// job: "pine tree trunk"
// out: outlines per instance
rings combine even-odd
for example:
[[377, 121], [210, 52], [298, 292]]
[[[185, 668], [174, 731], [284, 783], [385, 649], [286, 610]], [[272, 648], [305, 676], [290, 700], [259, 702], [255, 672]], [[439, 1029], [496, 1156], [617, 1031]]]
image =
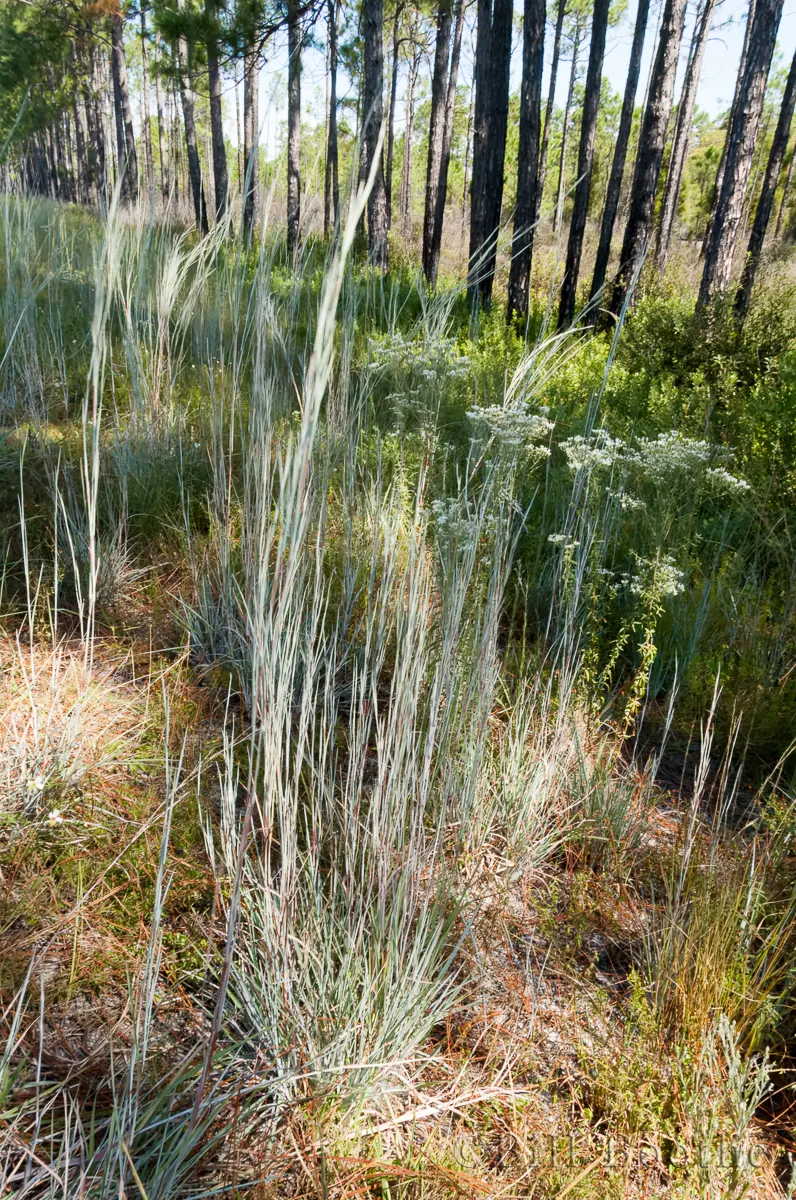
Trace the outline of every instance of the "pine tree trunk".
[[576, 295], [589, 202], [597, 122], [610, 0], [595, 0], [593, 14], [590, 51], [586, 77], [577, 170], [577, 181], [570, 224], [565, 272], [562, 283], [558, 322], [560, 330], [572, 324], [575, 312]]
[[403, 9], [403, 5], [400, 1], [396, 6], [393, 24], [390, 95], [389, 102], [385, 188], [387, 220], [387, 228], [391, 229], [392, 219], [392, 186], [394, 159], [394, 129], [400, 54], [400, 21]]
[[179, 37], [177, 45], [178, 71], [183, 114], [188, 171], [197, 228], [203, 236], [208, 230], [208, 223], [201, 166], [196, 133], [195, 112], [195, 102], [190, 60], [190, 48], [184, 35]]
[[238, 72], [237, 62], [235, 68], [235, 103], [236, 125], [236, 153], [238, 180], [238, 194], [242, 196], [243, 184], [243, 142], [241, 120], [241, 110], [242, 104], [240, 90], [240, 81]]
[[259, 116], [258, 93], [258, 68], [256, 50], [250, 49], [244, 57], [244, 185], [243, 222], [247, 234], [255, 229], [259, 222]]
[[704, 266], [697, 306], [702, 309], [730, 284], [736, 242], [743, 211], [744, 198], [755, 147], [764, 100], [767, 80], [775, 45], [784, 0], [757, 0], [753, 26], [750, 34], [747, 61], [736, 108], [727, 135], [727, 148], [724, 177], [713, 208], [709, 241], [706, 247]]
[[762, 169], [771, 118], [770, 112], [766, 112], [764, 107], [763, 115], [765, 119], [757, 137], [750, 182], [747, 186], [739, 234], [736, 242], [744, 242], [746, 238], [749, 220], [757, 191], [757, 185]]
[[528, 313], [534, 236], [534, 227], [537, 221], [541, 127], [541, 101], [546, 13], [545, 0], [525, 0], [523, 22], [523, 59], [520, 104], [517, 192], [512, 250], [508, 290], [507, 319], [515, 315], [523, 320]]
[[678, 107], [678, 112], [663, 200], [656, 249], [656, 263], [659, 271], [663, 270], [667, 259], [681, 190], [696, 97], [704, 54], [710, 29], [715, 0], [703, 0], [701, 10], [697, 15], [688, 64]]
[[327, 239], [330, 235], [331, 230], [339, 228], [339, 181], [337, 115], [337, 0], [328, 0], [328, 16], [327, 21], [329, 44], [329, 117], [325, 174], [324, 207], [324, 234]]
[[475, 60], [475, 85], [476, 93], [474, 122], [469, 262], [469, 286], [471, 297], [487, 307], [491, 303], [502, 202], [508, 109], [512, 22], [512, 0], [478, 0], [478, 25]]
[[120, 15], [116, 14], [111, 19], [113, 76], [114, 82], [114, 96], [117, 126], [117, 139], [120, 157], [120, 171], [123, 175], [122, 192], [129, 199], [134, 199], [138, 192], [138, 166], [134, 132], [132, 120], [123, 38], [123, 23]]
[[430, 259], [430, 282], [436, 286], [440, 260], [444, 217], [447, 200], [448, 179], [455, 112], [456, 92], [464, 22], [464, 0], [457, 0], [456, 14], [445, 110], [445, 120], [443, 134], [439, 174], [432, 233]]
[[791, 154], [790, 161], [783, 189], [775, 232], [775, 238], [779, 239], [781, 235], [785, 212], [793, 175], [794, 171], [794, 162], [796, 162], [796, 146]]
[[[554, 108], [563, 24], [566, 15], [568, 0], [559, 0], [555, 29], [551, 70], [539, 159], [539, 166], [535, 220], [537, 224], [540, 217], [546, 175], [550, 132]], [[642, 4], [646, 0], [639, 0]]]
[[170, 170], [175, 206], [179, 204], [180, 191], [183, 186], [182, 157], [182, 134], [179, 117], [179, 105], [176, 84], [173, 84], [168, 95], [169, 110], [168, 115], [168, 123], [170, 131], [169, 143], [170, 157]]
[[650, 0], [639, 0], [625, 90], [616, 144], [607, 188], [601, 223], [600, 235], [590, 293], [590, 303], [596, 300], [604, 285], [609, 260], [614, 228], [618, 209], [631, 130], [649, 9]]
[[223, 126], [221, 74], [219, 59], [215, 0], [205, 0], [205, 11], [208, 21], [209, 33], [207, 41], [208, 75], [208, 85], [214, 186], [215, 212], [217, 221], [222, 219], [227, 209], [229, 188], [226, 150]]
[[288, 0], [288, 131], [287, 154], [287, 245], [288, 255], [292, 258], [298, 250], [300, 239], [300, 204], [301, 196], [300, 151], [301, 96], [300, 91], [301, 69], [301, 27], [297, 0]]
[[154, 205], [154, 196], [155, 184], [152, 141], [150, 102], [150, 80], [147, 25], [146, 20], [147, 4], [142, 0], [140, 9], [142, 67], [142, 139], [144, 147], [146, 174], [146, 187]]
[[566, 191], [566, 156], [568, 145], [569, 126], [575, 87], [577, 67], [582, 37], [582, 28], [579, 16], [576, 20], [576, 27], [573, 45], [573, 53], [568, 91], [562, 122], [562, 138], [560, 151], [557, 195], [554, 220], [554, 235], [558, 234], [563, 223], [563, 214]]
[[88, 149], [89, 167], [98, 205], [102, 207], [105, 202], [108, 182], [107, 175], [107, 147], [104, 118], [101, 104], [102, 84], [100, 73], [100, 60], [96, 45], [92, 39], [89, 48], [90, 85], [85, 88], [84, 97], [87, 114], [90, 142]]
[[434, 63], [431, 90], [431, 105], [428, 144], [424, 214], [422, 255], [423, 269], [427, 280], [431, 281], [431, 247], [444, 133], [445, 111], [452, 25], [452, 0], [439, 0]]
[[[743, 45], [736, 77], [734, 93], [727, 126], [728, 134], [737, 110], [747, 63], [750, 38], [753, 25], [756, 5], [756, 0], [749, 0], [746, 26]], [[713, 191], [713, 202], [701, 248], [701, 256], [704, 257], [712, 235], [712, 223], [716, 200], [722, 189], [726, 165], [726, 159], [729, 142], [728, 136], [725, 136]]]
[[161, 190], [164, 201], [168, 203], [170, 191], [168, 161], [167, 162], [164, 116], [164, 103], [160, 65], [162, 54], [160, 36], [157, 34], [157, 42], [159, 50], [159, 57], [158, 67], [155, 74], [155, 83], [158, 130], [158, 143], [161, 179]]
[[86, 147], [85, 133], [82, 121], [79, 102], [76, 96], [73, 105], [73, 115], [74, 119], [77, 165], [78, 189], [78, 198], [80, 202], [87, 205], [91, 203], [91, 192]]
[[71, 200], [74, 204], [79, 201], [79, 190], [80, 174], [76, 159], [72, 135], [72, 124], [69, 109], [65, 109], [62, 120], [62, 128], [67, 166], [68, 166], [70, 195]]
[[742, 326], [747, 314], [772, 209], [776, 190], [789, 138], [796, 99], [796, 53], [794, 55], [784, 92], [777, 125], [770, 151], [766, 170], [749, 241], [741, 282], [735, 298], [735, 309], [738, 325]]
[[379, 145], [383, 116], [383, 0], [364, 0], [364, 72], [363, 117], [365, 164], [368, 176], [375, 164], [374, 182], [367, 203], [369, 250], [370, 261], [383, 269], [387, 268], [388, 258], [386, 200], [382, 158]]
[[128, 174], [126, 167], [126, 145], [119, 76], [119, 70], [116, 52], [116, 36], [114, 31], [116, 24], [116, 19], [112, 19], [112, 35], [111, 68], [113, 99], [113, 118], [116, 141], [116, 179], [121, 180], [120, 189], [120, 194], [123, 200], [129, 198]]
[[475, 90], [472, 86], [468, 115], [463, 176], [462, 199], [461, 203], [462, 229], [464, 233], [468, 193], [470, 185], [470, 166], [472, 147], [472, 130], [474, 122]]
[[686, 6], [685, 0], [665, 0], [658, 44], [653, 64], [648, 100], [643, 117], [630, 196], [630, 208], [622, 246], [619, 272], [611, 300], [610, 309], [616, 316], [620, 312], [629, 288], [644, 259], [652, 227], [655, 198], [672, 104], [672, 99]]
[[414, 132], [415, 106], [415, 90], [419, 64], [419, 57], [415, 51], [410, 67], [407, 89], [407, 111], [403, 153], [401, 184], [401, 209], [402, 235], [407, 239], [411, 234], [412, 165], [412, 147]]

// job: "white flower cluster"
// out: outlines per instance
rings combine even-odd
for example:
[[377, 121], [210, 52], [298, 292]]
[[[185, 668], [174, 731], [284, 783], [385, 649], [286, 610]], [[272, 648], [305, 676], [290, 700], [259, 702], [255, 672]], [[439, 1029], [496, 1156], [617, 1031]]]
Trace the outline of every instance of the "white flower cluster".
[[471, 548], [482, 535], [490, 532], [494, 524], [494, 518], [480, 519], [469, 503], [463, 503], [454, 498], [434, 500], [430, 506], [439, 542], [449, 546], [454, 545], [463, 549]]
[[[625, 473], [634, 471], [646, 480], [659, 485], [670, 483], [673, 476], [680, 474], [690, 476], [692, 480], [703, 479], [715, 490], [733, 495], [739, 495], [750, 490], [750, 484], [733, 475], [723, 466], [706, 466], [710, 462], [728, 462], [732, 456], [731, 451], [702, 440], [685, 437], [675, 431], [663, 432], [653, 439], [641, 438], [634, 447], [609, 436], [605, 430], [597, 430], [589, 438], [578, 434], [560, 443], [571, 471], [595, 471], [620, 467]], [[643, 501], [622, 489], [608, 493], [624, 511], [638, 511], [644, 507]]]
[[629, 579], [630, 589], [637, 596], [653, 591], [659, 597], [678, 595], [685, 590], [685, 574], [676, 566], [672, 557], [667, 555], [657, 559], [638, 559], [640, 572]]
[[[526, 400], [509, 406], [475, 406], [467, 412], [468, 419], [474, 424], [484, 426], [500, 447], [509, 450], [521, 450], [549, 436], [554, 428], [554, 423], [548, 419], [546, 414], [530, 411]], [[549, 447], [534, 445], [534, 451], [538, 456], [545, 457], [550, 454]]]
[[549, 535], [547, 541], [553, 545], [562, 547], [565, 552], [575, 550], [580, 544], [580, 540], [570, 539], [566, 533], [560, 533], [554, 533]]
[[628, 449], [624, 456], [627, 464], [641, 467], [647, 477], [656, 482], [664, 482], [675, 472], [695, 473], [716, 455], [716, 447], [706, 441], [684, 437], [674, 430], [659, 434], [656, 439], [641, 438], [634, 449]]
[[644, 510], [646, 507], [644, 501], [623, 490], [620, 491], [609, 489], [607, 491], [608, 496], [617, 503], [623, 512], [631, 512]]
[[706, 472], [706, 477], [710, 484], [719, 490], [731, 494], [739, 495], [751, 490], [751, 485], [745, 480], [733, 475], [721, 466], [717, 468], [709, 468]]
[[604, 429], [599, 429], [588, 438], [581, 435], [576, 435], [562, 442], [561, 446], [566, 456], [569, 467], [572, 471], [584, 470], [588, 471], [612, 467], [621, 457], [626, 448], [625, 444], [620, 440], [611, 438]]
[[447, 378], [463, 378], [469, 373], [469, 357], [459, 354], [456, 339], [441, 339], [432, 343], [422, 337], [404, 335], [398, 331], [380, 338], [369, 338], [370, 359], [369, 370], [374, 371], [390, 367], [410, 372], [425, 382], [436, 382], [443, 376]]

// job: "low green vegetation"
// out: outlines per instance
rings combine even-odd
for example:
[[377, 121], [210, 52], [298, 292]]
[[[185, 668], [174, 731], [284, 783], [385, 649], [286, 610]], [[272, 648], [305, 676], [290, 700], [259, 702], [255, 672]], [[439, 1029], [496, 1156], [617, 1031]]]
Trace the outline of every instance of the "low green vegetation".
[[744, 330], [695, 314], [691, 291], [650, 283], [620, 329], [552, 334], [540, 290], [527, 331], [508, 326], [499, 308], [475, 318], [454, 281], [430, 293], [407, 266], [382, 277], [348, 253], [311, 242], [290, 270], [279, 238], [247, 249], [220, 225], [205, 240], [38, 201], [6, 198], [1, 229], [0, 496], [3, 565], [0, 652], [0, 978], [5, 1048], [0, 1061], [0, 1194], [19, 1196], [336, 1196], [789, 1196], [796, 880], [793, 861], [796, 707], [793, 528], [796, 479], [796, 284], [776, 265], [760, 283]]

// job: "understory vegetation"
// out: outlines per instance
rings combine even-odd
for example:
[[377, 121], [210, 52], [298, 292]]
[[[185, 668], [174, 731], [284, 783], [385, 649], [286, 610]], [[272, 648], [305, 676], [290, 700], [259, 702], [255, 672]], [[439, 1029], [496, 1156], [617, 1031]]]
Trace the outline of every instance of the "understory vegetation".
[[615, 329], [559, 332], [539, 297], [522, 333], [497, 309], [473, 317], [464, 289], [448, 283], [431, 293], [408, 265], [383, 276], [350, 253], [359, 212], [352, 211], [338, 249], [309, 239], [290, 265], [280, 233], [247, 247], [221, 222], [202, 240], [110, 210], [105, 219], [47, 200], [6, 196], [0, 222], [0, 615], [0, 1195], [27, 1197], [330, 1196], [730, 1197], [792, 1195], [796, 918], [796, 702], [793, 519], [796, 497], [796, 289], [788, 264], [770, 264], [742, 330], [715, 310], [695, 316], [693, 291], [670, 275], [649, 285]]

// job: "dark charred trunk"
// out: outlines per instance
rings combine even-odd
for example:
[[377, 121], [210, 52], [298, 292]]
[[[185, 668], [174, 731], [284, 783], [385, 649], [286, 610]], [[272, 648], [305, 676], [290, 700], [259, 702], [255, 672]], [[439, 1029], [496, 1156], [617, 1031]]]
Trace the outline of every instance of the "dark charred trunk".
[[324, 210], [324, 234], [328, 238], [332, 228], [336, 230], [339, 226], [340, 215], [339, 208], [339, 179], [337, 113], [337, 62], [338, 58], [337, 37], [337, 0], [328, 0], [329, 74], [330, 91], [329, 96], [329, 117], [325, 177]]
[[577, 288], [589, 202], [597, 122], [610, 0], [595, 0], [593, 15], [590, 51], [586, 77], [577, 170], [577, 181], [570, 224], [565, 272], [562, 284], [559, 311], [559, 328], [566, 328], [574, 318]]
[[698, 301], [699, 308], [703, 308], [728, 286], [731, 279], [736, 241], [743, 213], [743, 206], [756, 143], [766, 86], [784, 0], [757, 0], [749, 41], [746, 68], [738, 96], [738, 101], [727, 135], [727, 149], [724, 175], [721, 188], [714, 203]]
[[221, 74], [220, 70], [215, 0], [205, 0], [205, 10], [208, 20], [209, 32], [207, 42], [208, 72], [208, 84], [213, 170], [215, 208], [216, 220], [222, 219], [227, 209], [229, 188], [226, 150], [223, 127]]
[[190, 57], [190, 47], [185, 36], [180, 36], [177, 47], [179, 84], [181, 96], [185, 137], [185, 144], [188, 166], [188, 174], [192, 195], [196, 225], [202, 235], [208, 232], [208, 222], [201, 166], [196, 133], [195, 114], [195, 104]]
[[796, 99], [796, 54], [794, 54], [781, 105], [778, 121], [770, 151], [766, 170], [749, 241], [741, 282], [735, 298], [736, 320], [741, 327], [746, 318], [773, 205], [779, 177], [788, 143]]
[[431, 281], [431, 248], [444, 133], [445, 111], [452, 25], [452, 0], [440, 0], [438, 9], [434, 64], [432, 80], [424, 213], [422, 259], [424, 272], [427, 280]]
[[116, 14], [111, 19], [113, 85], [120, 175], [122, 179], [122, 194], [128, 199], [134, 199], [138, 192], [138, 164], [131, 110], [123, 38], [123, 23], [120, 15]]
[[582, 37], [582, 26], [579, 16], [576, 21], [569, 85], [562, 123], [562, 137], [560, 150], [557, 195], [554, 219], [554, 234], [558, 234], [563, 223], [563, 214], [566, 191], [566, 158], [568, 146], [569, 128], [572, 109], [577, 68]]
[[487, 307], [491, 303], [503, 193], [505, 147], [507, 127], [512, 24], [512, 0], [478, 0], [478, 26], [475, 62], [475, 98], [469, 261], [469, 285], [471, 297]]
[[650, 0], [639, 0], [628, 72], [616, 143], [601, 221], [600, 235], [590, 293], [590, 301], [595, 301], [604, 285], [609, 260], [615, 222], [618, 210], [631, 130], [643, 48], [649, 11]]
[[458, 0], [449, 73], [439, 176], [435, 206], [430, 255], [430, 281], [435, 287], [438, 274], [441, 251], [444, 217], [447, 199], [448, 178], [455, 112], [456, 91], [464, 22], [464, 0]]
[[663, 270], [668, 256], [682, 183], [697, 91], [714, 8], [715, 0], [703, 0], [702, 7], [698, 13], [678, 110], [671, 155], [663, 198], [656, 250], [656, 261], [658, 270]]
[[364, 54], [363, 143], [367, 176], [374, 169], [374, 180], [367, 203], [368, 232], [370, 261], [383, 269], [387, 268], [388, 258], [386, 199], [380, 137], [383, 118], [383, 0], [364, 0]]
[[630, 196], [630, 207], [622, 248], [619, 273], [613, 291], [610, 308], [615, 315], [620, 312], [629, 288], [645, 257], [654, 215], [654, 203], [672, 105], [673, 92], [686, 7], [685, 0], [666, 0], [662, 14], [659, 40], [653, 63], [648, 99], [643, 118]]
[[300, 144], [301, 100], [300, 88], [301, 72], [301, 27], [298, 3], [294, 0], [288, 0], [288, 134], [287, 157], [287, 243], [288, 255], [292, 257], [298, 250], [300, 238], [300, 205], [301, 199]]
[[523, 59], [520, 110], [517, 193], [508, 294], [507, 316], [509, 320], [515, 315], [523, 319], [528, 313], [534, 236], [534, 227], [538, 219], [538, 199], [541, 127], [541, 101], [546, 13], [545, 0], [525, 0], [523, 23]]
[[256, 50], [250, 48], [244, 58], [244, 179], [243, 224], [247, 233], [253, 231], [259, 222], [259, 117], [258, 94], [258, 67]]
[[559, 0], [554, 36], [553, 52], [551, 64], [551, 70], [539, 159], [539, 166], [535, 220], [538, 222], [540, 215], [547, 168], [550, 130], [554, 108], [563, 24], [566, 15], [568, 0]]

